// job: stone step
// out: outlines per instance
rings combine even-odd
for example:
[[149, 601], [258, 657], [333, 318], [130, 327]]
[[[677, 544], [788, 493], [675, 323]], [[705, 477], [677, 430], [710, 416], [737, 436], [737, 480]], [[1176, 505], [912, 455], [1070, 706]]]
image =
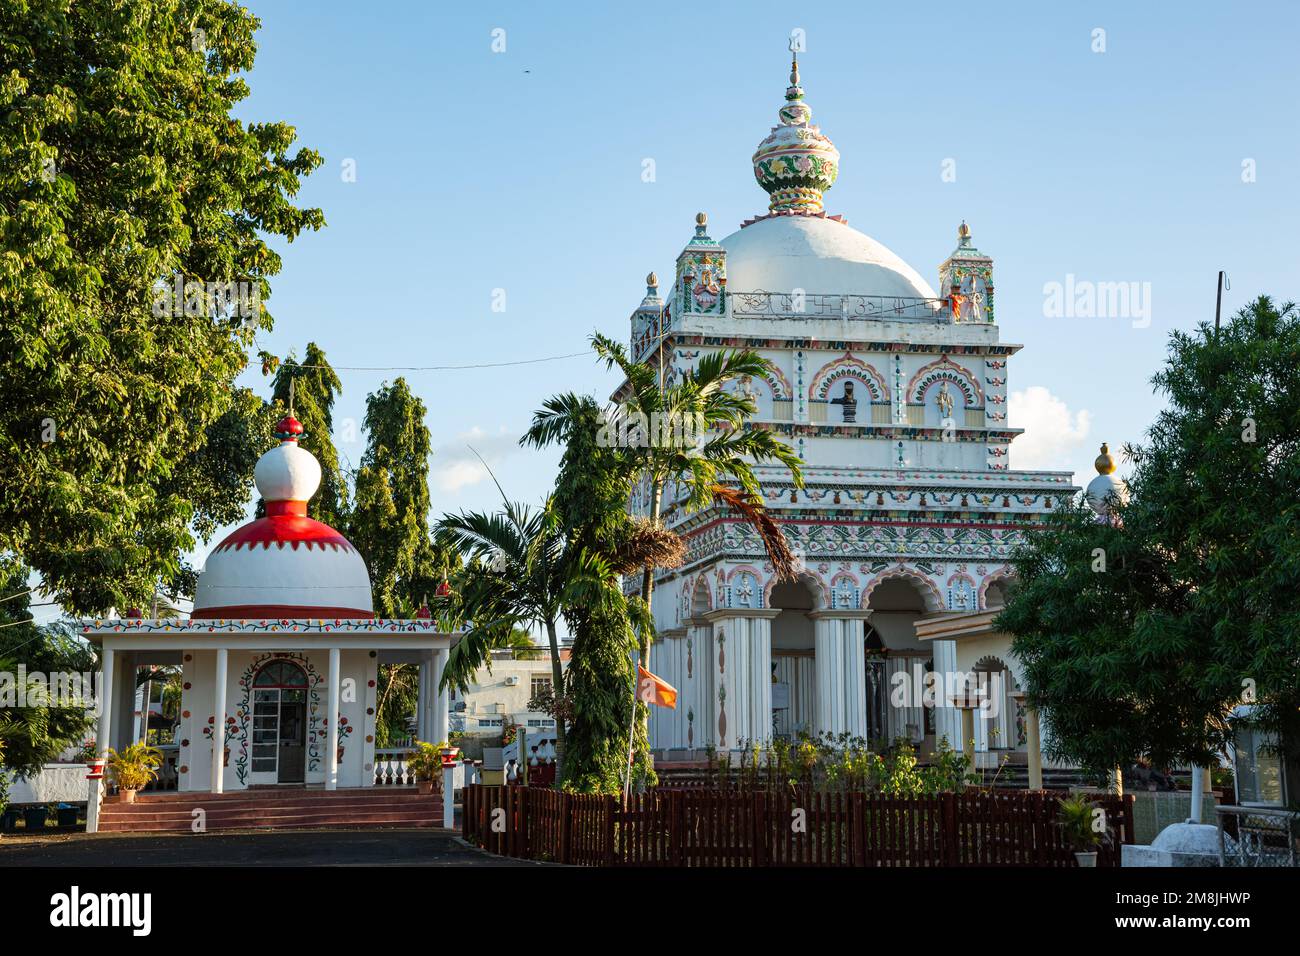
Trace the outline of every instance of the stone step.
[[[441, 821], [436, 819], [390, 815], [385, 817], [361, 820], [352, 819], [342, 820], [333, 817], [313, 818], [304, 817], [273, 821], [214, 821], [210, 819], [206, 822], [206, 832], [252, 829], [338, 829], [379, 828], [405, 829], [409, 828], [436, 829], [441, 827]], [[187, 819], [144, 823], [111, 820], [100, 821], [99, 832], [191, 832], [192, 820]]]
[[263, 810], [275, 808], [301, 808], [352, 809], [364, 810], [375, 807], [406, 806], [419, 807], [428, 806], [441, 807], [441, 798], [430, 795], [415, 795], [382, 799], [372, 799], [362, 798], [321, 800], [317, 799], [223, 799], [219, 796], [198, 794], [185, 801], [163, 801], [139, 800], [131, 804], [110, 800], [103, 804], [103, 809], [126, 814], [174, 811], [187, 811], [195, 807], [201, 807], [210, 811], [218, 809], [244, 809]]

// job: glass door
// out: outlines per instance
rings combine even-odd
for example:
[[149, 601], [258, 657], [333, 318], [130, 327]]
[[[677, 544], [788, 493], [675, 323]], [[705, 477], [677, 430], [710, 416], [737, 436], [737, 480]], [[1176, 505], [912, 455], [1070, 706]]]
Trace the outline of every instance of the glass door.
[[258, 784], [304, 782], [307, 697], [307, 677], [301, 668], [286, 659], [268, 662], [256, 675], [253, 684], [251, 783]]

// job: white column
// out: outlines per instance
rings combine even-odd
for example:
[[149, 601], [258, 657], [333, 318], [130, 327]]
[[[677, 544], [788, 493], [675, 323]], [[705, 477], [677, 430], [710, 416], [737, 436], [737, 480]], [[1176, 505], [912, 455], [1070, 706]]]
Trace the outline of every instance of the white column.
[[862, 622], [870, 612], [860, 611], [822, 611], [809, 613], [814, 622], [814, 632], [817, 716], [816, 729], [818, 733], [847, 734], [865, 739], [867, 735], [865, 649], [865, 636]]
[[935, 720], [936, 742], [946, 737], [949, 744], [953, 749], [960, 751], [966, 746], [962, 736], [961, 712], [950, 704], [949, 697], [961, 691], [961, 682], [954, 681], [957, 668], [956, 642], [951, 640], [933, 640], [932, 645], [934, 673], [941, 682], [936, 684], [934, 716]]
[[449, 657], [449, 649], [439, 649], [434, 652], [434, 657], [429, 685], [433, 722], [432, 742], [443, 742], [448, 740], [449, 728], [448, 696], [440, 686]]
[[713, 625], [712, 667], [716, 700], [713, 710], [714, 738], [718, 750], [735, 750], [755, 744], [766, 745], [772, 737], [771, 675], [771, 621], [780, 611], [767, 609], [758, 610], [726, 609], [712, 612], [706, 616]]
[[101, 666], [99, 696], [99, 718], [96, 739], [96, 753], [102, 757], [111, 745], [115, 670], [115, 652], [105, 644], [101, 650]]
[[338, 785], [338, 748], [339, 734], [341, 667], [339, 648], [333, 647], [329, 648], [328, 678], [328, 730], [325, 790], [336, 790]]
[[417, 718], [416, 739], [420, 741], [430, 741], [428, 723], [428, 712], [426, 704], [428, 697], [427, 691], [429, 678], [430, 663], [423, 655], [418, 666], [417, 697]]
[[702, 619], [693, 619], [688, 625], [683, 696], [685, 709], [683, 713], [684, 735], [680, 746], [705, 749], [716, 739], [714, 730], [716, 719], [713, 712], [716, 704], [713, 683], [712, 624]]
[[217, 649], [216, 654], [214, 685], [214, 728], [211, 761], [211, 793], [221, 794], [224, 789], [224, 756], [226, 721], [226, 705], [228, 670], [228, 650], [223, 647]]

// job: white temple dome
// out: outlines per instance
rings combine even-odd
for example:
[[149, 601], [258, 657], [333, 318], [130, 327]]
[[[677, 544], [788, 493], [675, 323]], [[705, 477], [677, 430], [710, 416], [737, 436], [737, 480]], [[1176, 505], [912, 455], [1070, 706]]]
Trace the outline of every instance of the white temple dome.
[[266, 515], [239, 528], [213, 549], [197, 582], [192, 619], [262, 619], [271, 618], [350, 619], [374, 617], [371, 586], [364, 560], [354, 546], [337, 530], [307, 516], [307, 502], [320, 486], [320, 465], [312, 454], [297, 444], [303, 430], [301, 424], [289, 415], [276, 426], [281, 443], [258, 459], [254, 473], [258, 490], [266, 504]]
[[1107, 444], [1103, 443], [1095, 463], [1098, 475], [1091, 480], [1086, 490], [1086, 498], [1089, 505], [1098, 515], [1104, 518], [1110, 517], [1111, 508], [1110, 499], [1112, 494], [1121, 504], [1127, 502], [1128, 492], [1126, 484], [1115, 474], [1116, 464]]
[[910, 266], [881, 243], [835, 219], [808, 215], [783, 215], [757, 220], [722, 240], [727, 256], [727, 287], [731, 294], [762, 291], [789, 294], [797, 288], [808, 294], [853, 294], [910, 298], [937, 299], [934, 289]]

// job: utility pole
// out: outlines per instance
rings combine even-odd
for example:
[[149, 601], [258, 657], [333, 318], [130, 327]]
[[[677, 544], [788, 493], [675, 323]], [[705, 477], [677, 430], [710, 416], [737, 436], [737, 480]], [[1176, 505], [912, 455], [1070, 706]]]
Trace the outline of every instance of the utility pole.
[[1216, 338], [1220, 328], [1222, 297], [1225, 288], [1230, 289], [1230, 284], [1225, 271], [1221, 270], [1218, 273], [1215, 319], [1215, 326]]

